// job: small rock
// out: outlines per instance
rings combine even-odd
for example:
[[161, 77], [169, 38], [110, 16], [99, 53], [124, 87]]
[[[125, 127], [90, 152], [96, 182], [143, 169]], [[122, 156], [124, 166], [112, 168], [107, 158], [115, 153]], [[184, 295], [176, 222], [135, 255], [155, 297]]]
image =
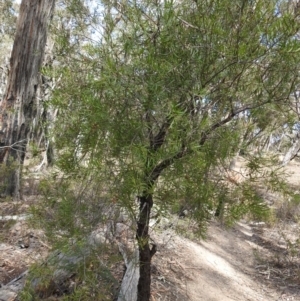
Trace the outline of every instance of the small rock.
[[28, 248], [30, 244], [30, 241], [28, 237], [26, 237], [24, 238], [19, 240], [18, 243], [20, 248], [25, 249], [23, 248]]
[[12, 301], [16, 300], [17, 296], [18, 295], [14, 292], [8, 290], [2, 289], [4, 290], [0, 289], [0, 301]]

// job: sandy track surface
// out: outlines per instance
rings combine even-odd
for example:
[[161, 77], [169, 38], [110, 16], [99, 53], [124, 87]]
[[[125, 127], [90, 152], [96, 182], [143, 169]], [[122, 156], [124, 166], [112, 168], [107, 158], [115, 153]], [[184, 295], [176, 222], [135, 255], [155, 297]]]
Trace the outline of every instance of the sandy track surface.
[[[275, 283], [270, 275], [261, 271], [260, 266], [255, 257], [255, 252], [266, 251], [261, 238], [256, 234], [253, 228], [245, 223], [239, 223], [234, 229], [225, 229], [216, 223], [212, 223], [208, 231], [208, 237], [205, 241], [195, 242], [177, 235], [171, 232], [158, 235], [156, 239], [160, 246], [160, 250], [153, 260], [154, 264], [158, 266], [159, 271], [173, 284], [173, 289], [177, 288], [180, 298], [176, 299], [172, 299], [170, 292], [169, 297], [164, 299], [155, 294], [155, 289], [153, 289], [153, 300], [180, 300], [201, 301], [290, 301], [296, 301], [300, 300], [300, 284], [282, 285]], [[156, 281], [162, 278], [154, 276], [154, 288]], [[163, 247], [166, 241], [168, 241], [168, 247]], [[173, 298], [177, 293], [173, 292]]]

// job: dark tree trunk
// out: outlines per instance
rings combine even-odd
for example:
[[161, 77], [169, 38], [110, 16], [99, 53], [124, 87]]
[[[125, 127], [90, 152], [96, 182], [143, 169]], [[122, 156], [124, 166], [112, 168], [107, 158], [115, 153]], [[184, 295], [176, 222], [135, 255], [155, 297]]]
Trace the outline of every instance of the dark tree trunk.
[[10, 71], [5, 94], [0, 106], [0, 163], [4, 164], [11, 167], [7, 177], [7, 186], [5, 194], [19, 197], [20, 177], [20, 168], [24, 161], [28, 136], [30, 131], [33, 118], [36, 116], [37, 111], [36, 90], [37, 92], [39, 70], [41, 66], [43, 59], [47, 36], [47, 24], [53, 12], [55, 0], [23, 0], [21, 4], [14, 43], [10, 61]]
[[149, 225], [150, 215], [151, 209], [153, 205], [153, 200], [152, 195], [146, 194], [138, 198], [140, 205], [139, 212], [139, 216], [137, 228], [137, 233], [136, 237], [138, 242], [139, 250], [139, 259], [140, 277], [138, 283], [137, 301], [150, 301], [151, 285], [151, 257], [155, 254], [156, 250], [156, 246], [154, 244], [150, 250], [149, 239]]

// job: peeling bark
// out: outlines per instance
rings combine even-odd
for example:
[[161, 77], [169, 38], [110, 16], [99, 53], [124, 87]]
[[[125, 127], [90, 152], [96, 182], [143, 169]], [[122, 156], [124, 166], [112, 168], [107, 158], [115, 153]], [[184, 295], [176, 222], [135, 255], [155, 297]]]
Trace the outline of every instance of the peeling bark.
[[138, 284], [140, 276], [139, 265], [139, 251], [135, 250], [132, 257], [128, 258], [126, 251], [122, 249], [121, 245], [119, 245], [119, 249], [124, 259], [126, 267], [126, 271], [124, 276], [122, 282], [119, 294], [117, 301], [137, 301], [137, 292]]
[[54, 9], [55, 0], [23, 0], [21, 4], [14, 43], [10, 61], [10, 68], [5, 95], [0, 105], [0, 163], [11, 166], [12, 170], [9, 173], [7, 180], [7, 185], [5, 194], [14, 196], [20, 198], [20, 168], [23, 164], [26, 150], [27, 140], [30, 133], [31, 125], [33, 119], [37, 114], [37, 107], [36, 94], [38, 86], [38, 80], [39, 72], [43, 59], [46, 44], [47, 34], [47, 26]]

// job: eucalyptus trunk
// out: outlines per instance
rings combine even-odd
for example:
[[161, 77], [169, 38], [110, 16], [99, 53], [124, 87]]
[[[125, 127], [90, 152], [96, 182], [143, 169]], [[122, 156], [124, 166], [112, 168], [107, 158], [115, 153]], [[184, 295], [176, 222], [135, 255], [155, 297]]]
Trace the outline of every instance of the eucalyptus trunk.
[[24, 161], [28, 137], [30, 133], [33, 118], [37, 115], [37, 106], [36, 96], [39, 80], [39, 72], [43, 59], [47, 37], [47, 26], [54, 9], [55, 0], [23, 0], [21, 4], [17, 25], [16, 34], [10, 60], [10, 70], [5, 94], [0, 106], [0, 163], [9, 166], [8, 173], [5, 180], [6, 189], [5, 194], [14, 196], [20, 198], [20, 177], [21, 167]]

